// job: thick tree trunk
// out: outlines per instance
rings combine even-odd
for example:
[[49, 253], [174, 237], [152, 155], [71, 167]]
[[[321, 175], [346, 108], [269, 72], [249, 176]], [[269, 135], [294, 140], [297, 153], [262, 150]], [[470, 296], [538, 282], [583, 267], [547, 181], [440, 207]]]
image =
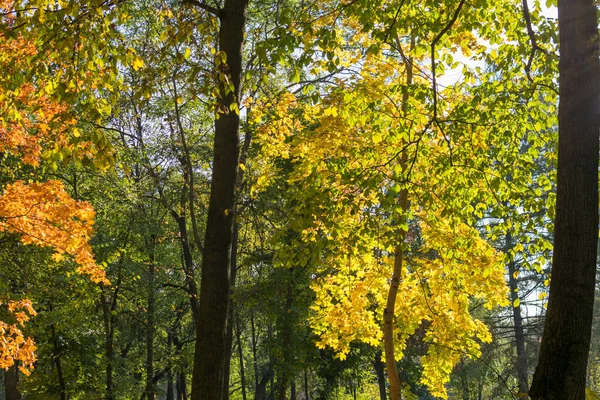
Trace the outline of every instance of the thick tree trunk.
[[[210, 195], [202, 265], [199, 318], [197, 322], [198, 332], [195, 350], [192, 389], [192, 400], [222, 400], [224, 387], [224, 368], [226, 359], [227, 321], [229, 308], [231, 256], [235, 207], [235, 193], [237, 178], [239, 151], [239, 129], [240, 121], [238, 113], [233, 110], [220, 114], [215, 124], [214, 153]], [[230, 92], [226, 83], [220, 85], [221, 96], [220, 109], [224, 110], [234, 103], [238, 103], [240, 96], [240, 85], [242, 66], [242, 52], [248, 0], [226, 0], [224, 7], [220, 12], [219, 50], [226, 55], [226, 66], [221, 65], [221, 72], [228, 75], [234, 90]]]
[[538, 363], [530, 392], [531, 398], [535, 400], [581, 400], [585, 399], [586, 371], [590, 341], [593, 310], [598, 232], [598, 165], [600, 109], [599, 95], [600, 71], [598, 52], [597, 10], [594, 0], [558, 0], [560, 40], [559, 84], [560, 88], [557, 198], [555, 225], [554, 254], [548, 308]]
[[380, 397], [380, 400], [386, 400], [386, 388], [385, 371], [384, 373], [385, 366], [381, 359], [382, 354], [380, 350], [375, 354], [374, 365], [377, 377]]
[[[527, 395], [529, 386], [528, 381], [528, 367], [527, 356], [525, 350], [525, 337], [520, 305], [512, 308], [514, 325], [515, 345], [517, 354], [516, 363], [516, 369], [518, 385], [518, 390], [520, 394], [520, 398], [527, 399]], [[516, 274], [517, 271], [515, 262], [511, 260], [508, 264], [509, 283], [512, 305], [519, 298]], [[504, 253], [508, 253], [514, 246], [511, 233], [506, 233]]]
[[7, 370], [4, 370], [4, 382], [5, 396], [6, 400], [21, 400], [21, 394], [18, 388], [18, 371], [15, 365], [14, 365]]

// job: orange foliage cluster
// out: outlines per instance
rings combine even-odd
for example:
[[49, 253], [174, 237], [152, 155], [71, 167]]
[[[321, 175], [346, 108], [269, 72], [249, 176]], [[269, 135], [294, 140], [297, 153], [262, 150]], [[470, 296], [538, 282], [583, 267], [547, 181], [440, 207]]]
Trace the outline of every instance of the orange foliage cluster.
[[0, 231], [8, 231], [21, 234], [23, 244], [33, 244], [41, 246], [51, 246], [56, 252], [53, 257], [56, 261], [61, 261], [65, 253], [72, 256], [79, 266], [77, 271], [90, 275], [93, 282], [100, 282], [108, 284], [104, 271], [95, 263], [90, 246], [88, 242], [92, 234], [94, 211], [89, 202], [73, 200], [65, 191], [64, 185], [59, 181], [54, 180], [43, 183], [24, 184], [21, 180], [8, 185], [4, 193], [0, 198]]
[[27, 65], [27, 60], [37, 54], [35, 46], [29, 41], [21, 37], [7, 40], [0, 35], [0, 66], [4, 74], [4, 79], [0, 79], [0, 113], [3, 117], [0, 121], [0, 152], [8, 152], [20, 156], [23, 163], [38, 166], [42, 149], [42, 143], [50, 141], [55, 146], [65, 146], [67, 142], [67, 129], [76, 122], [71, 118], [63, 118], [67, 110], [67, 106], [53, 99], [47, 94], [28, 82], [13, 86], [11, 78], [25, 74], [22, 70], [23, 66]]
[[[77, 151], [80, 156], [91, 156], [90, 142], [70, 143], [69, 130], [75, 138], [80, 136], [68, 106], [56, 96], [57, 81], [50, 78], [46, 81], [33, 73], [40, 66], [31, 61], [40, 56], [34, 42], [19, 35], [8, 39], [0, 30], [0, 140], [0, 152], [18, 157], [22, 163], [37, 167], [46, 151], [57, 151], [63, 155]], [[52, 257], [57, 263], [69, 255], [78, 264], [77, 271], [89, 275], [93, 282], [109, 284], [104, 272], [95, 262], [88, 242], [92, 234], [94, 211], [88, 202], [75, 200], [71, 198], [60, 181], [53, 180], [43, 183], [17, 181], [7, 185], [0, 197], [0, 232], [18, 233], [23, 243], [51, 247], [55, 251]], [[19, 360], [21, 372], [28, 374], [36, 360], [34, 340], [24, 336], [21, 329], [29, 318], [36, 315], [29, 300], [23, 300], [18, 302], [9, 301], [7, 305], [9, 314], [5, 320], [14, 322], [0, 321], [0, 368], [7, 369]], [[11, 28], [15, 18], [13, 0], [0, 0], [0, 28]]]
[[19, 301], [8, 301], [8, 310], [16, 321], [16, 323], [7, 323], [0, 320], [0, 368], [7, 369], [14, 365], [16, 359], [21, 362], [19, 368], [24, 374], [29, 375], [29, 369], [31, 369], [36, 360], [35, 352], [36, 348], [33, 340], [24, 336], [19, 326], [23, 327], [25, 322], [29, 320], [31, 316], [35, 316], [36, 314], [29, 300], [23, 300]]

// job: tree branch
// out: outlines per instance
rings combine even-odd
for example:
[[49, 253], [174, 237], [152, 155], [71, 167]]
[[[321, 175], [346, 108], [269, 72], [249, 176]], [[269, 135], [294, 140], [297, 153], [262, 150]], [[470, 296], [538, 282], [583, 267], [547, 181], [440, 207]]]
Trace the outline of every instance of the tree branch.
[[193, 5], [206, 11], [220, 18], [221, 18], [223, 14], [222, 10], [206, 4], [200, 1], [196, 0], [184, 0], [183, 2], [188, 4]]

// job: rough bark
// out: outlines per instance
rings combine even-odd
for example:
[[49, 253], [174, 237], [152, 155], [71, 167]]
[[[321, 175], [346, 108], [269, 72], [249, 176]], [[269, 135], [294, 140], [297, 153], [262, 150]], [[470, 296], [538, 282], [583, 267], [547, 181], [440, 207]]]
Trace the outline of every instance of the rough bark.
[[598, 227], [598, 142], [600, 103], [598, 98], [600, 78], [598, 51], [597, 9], [593, 0], [558, 0], [560, 40], [559, 84], [560, 88], [557, 197], [555, 226], [554, 253], [548, 307], [540, 351], [540, 355], [530, 392], [532, 400], [583, 400], [585, 396], [587, 357], [589, 353], [594, 296]]
[[[239, 132], [240, 120], [237, 112], [231, 111], [219, 115], [215, 122], [215, 130], [211, 187], [203, 254], [197, 339], [195, 349], [192, 389], [192, 400], [219, 400], [223, 398], [224, 384], [224, 367], [226, 359], [227, 323], [229, 307], [231, 256], [235, 207], [235, 192], [237, 177], [239, 150]], [[242, 52], [248, 0], [226, 0], [223, 8], [219, 13], [220, 21], [219, 50], [227, 55], [227, 65], [222, 67], [221, 72], [226, 73], [233, 85], [233, 92], [227, 92], [225, 83], [220, 86], [221, 95], [220, 106], [223, 110], [239, 100], [242, 65]]]

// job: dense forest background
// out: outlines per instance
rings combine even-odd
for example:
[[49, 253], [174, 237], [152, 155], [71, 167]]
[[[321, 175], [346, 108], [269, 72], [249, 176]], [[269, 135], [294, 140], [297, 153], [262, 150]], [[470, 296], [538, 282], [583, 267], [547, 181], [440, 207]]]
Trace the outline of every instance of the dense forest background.
[[[469, 400], [526, 398], [537, 361], [546, 311], [554, 235], [558, 130], [558, 27], [554, 2], [499, 0], [335, 0], [315, 1], [293, 0], [137, 0], [0, 0], [0, 181], [0, 278], [1, 380], [0, 399], [211, 399], [456, 399]], [[586, 377], [587, 397], [594, 399], [600, 391], [600, 310], [596, 309]]]

